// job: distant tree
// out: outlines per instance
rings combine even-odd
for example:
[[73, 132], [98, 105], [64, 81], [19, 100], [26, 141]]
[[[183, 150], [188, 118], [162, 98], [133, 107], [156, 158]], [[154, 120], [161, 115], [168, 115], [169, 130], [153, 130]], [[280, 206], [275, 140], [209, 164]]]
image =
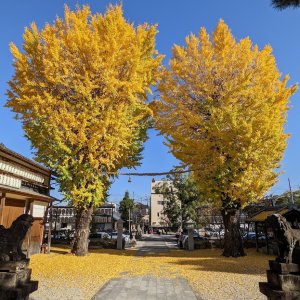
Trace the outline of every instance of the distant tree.
[[134, 206], [132, 212], [132, 218], [134, 223], [142, 225], [143, 223], [143, 217], [145, 216], [148, 209], [148, 206], [143, 204], [139, 202], [134, 202]]
[[[275, 201], [274, 201], [276, 205], [286, 205], [291, 204], [291, 195], [290, 191], [287, 191], [279, 195], [274, 196]], [[294, 204], [300, 206], [300, 189], [299, 189], [292, 192], [293, 194], [293, 198]]]
[[165, 221], [169, 223], [170, 227], [178, 230], [182, 225], [182, 229], [186, 227], [186, 222], [190, 219], [197, 223], [197, 212], [196, 208], [200, 203], [203, 198], [201, 193], [199, 191], [197, 185], [194, 180], [192, 174], [185, 175], [178, 173], [167, 175], [166, 179], [166, 183], [161, 186], [157, 186], [156, 190], [163, 195], [164, 201], [163, 214], [166, 218], [165, 217]]
[[186, 46], [174, 45], [169, 69], [164, 68], [159, 86], [160, 100], [152, 102], [156, 126], [167, 139], [171, 152], [193, 170], [194, 177], [201, 192], [217, 206], [221, 208], [225, 231], [225, 243], [223, 255], [236, 257], [244, 255], [240, 229], [240, 209], [249, 203], [260, 199], [277, 180], [279, 174], [278, 170], [289, 135], [284, 132], [287, 115], [289, 99], [297, 89], [296, 85], [287, 88], [288, 76], [282, 76], [278, 69], [270, 45], [260, 50], [248, 37], [237, 42], [224, 21], [220, 20], [211, 38], [203, 27], [198, 36], [192, 35], [186, 38]]
[[86, 255], [88, 251], [88, 243], [89, 229], [93, 207], [102, 204], [111, 174], [124, 167], [133, 167], [139, 164], [151, 112], [148, 106], [147, 100], [151, 85], [155, 84], [162, 57], [156, 55], [155, 44], [156, 26], [143, 25], [135, 26], [125, 20], [121, 6], [109, 6], [105, 14], [92, 14], [89, 5], [72, 11], [66, 6], [64, 18], [57, 18], [53, 24], [47, 24], [40, 31], [34, 23], [30, 27], [25, 29], [23, 44], [21, 50], [11, 43], [11, 51], [13, 55], [15, 72], [9, 84], [8, 99], [7, 104], [22, 122], [24, 131], [36, 152], [37, 160], [43, 163], [57, 174], [61, 191], [76, 209], [75, 235], [72, 252], [77, 255]]
[[219, 208], [215, 206], [214, 207], [211, 203], [205, 202], [199, 206], [197, 210], [198, 210], [198, 222], [202, 227], [206, 227], [211, 225], [212, 224], [216, 224], [221, 225], [220, 228], [223, 227], [223, 223], [222, 225], [219, 218], [221, 216], [221, 212]]
[[161, 214], [161, 219], [172, 229], [176, 231], [181, 227], [181, 220], [182, 216], [181, 211], [181, 206], [175, 194], [168, 191], [168, 187], [160, 192], [164, 195], [164, 199], [163, 210]]
[[300, 7], [300, 0], [272, 0], [272, 5], [276, 8], [281, 10], [285, 9], [289, 7], [291, 7], [295, 8]]
[[125, 222], [124, 225], [125, 228], [129, 229], [129, 223], [128, 221], [131, 214], [132, 217], [132, 214], [134, 206], [134, 200], [129, 197], [129, 193], [130, 192], [126, 191], [124, 196], [122, 200], [120, 201], [119, 205], [119, 212], [121, 213], [121, 217], [124, 222]]

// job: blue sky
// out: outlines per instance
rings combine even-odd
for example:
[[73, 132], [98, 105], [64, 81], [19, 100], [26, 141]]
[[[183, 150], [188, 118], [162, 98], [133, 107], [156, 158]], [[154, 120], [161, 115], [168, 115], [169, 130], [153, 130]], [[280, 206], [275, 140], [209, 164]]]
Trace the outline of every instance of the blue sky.
[[[254, 44], [258, 44], [260, 48], [267, 44], [271, 44], [273, 48], [279, 70], [284, 74], [290, 74], [291, 79], [289, 85], [300, 81], [300, 9], [289, 9], [282, 11], [277, 11], [270, 6], [271, 0], [257, 0], [247, 1], [233, 0], [221, 1], [187, 0], [122, 0], [125, 18], [135, 24], [145, 23], [158, 24], [157, 47], [159, 52], [166, 55], [164, 62], [166, 65], [170, 57], [171, 48], [174, 43], [182, 45], [185, 37], [191, 33], [198, 33], [200, 27], [206, 27], [211, 34], [221, 17], [229, 26], [237, 39], [249, 36]], [[57, 15], [62, 17], [65, 3], [74, 8], [76, 4], [89, 4], [94, 12], [104, 12], [109, 3], [119, 3], [119, 1], [106, 1], [100, 0], [94, 1], [28, 0], [24, 1], [16, 0], [0, 1], [0, 21], [1, 25], [0, 46], [0, 97], [1, 101], [0, 118], [0, 141], [10, 148], [30, 158], [33, 157], [29, 141], [25, 138], [20, 124], [9, 110], [3, 107], [6, 101], [7, 82], [13, 74], [12, 61], [8, 45], [12, 41], [21, 46], [24, 27], [34, 21], [40, 29], [47, 22], [51, 23]], [[300, 129], [299, 122], [300, 112], [299, 91], [292, 98], [286, 131], [292, 134], [281, 165], [284, 172], [277, 185], [270, 190], [274, 193], [284, 192], [288, 187], [287, 177], [290, 178], [293, 190], [300, 186], [300, 156]], [[145, 145], [144, 157], [141, 167], [137, 168], [136, 172], [161, 172], [169, 170], [178, 163], [163, 144], [163, 139], [152, 129], [149, 133], [149, 139]], [[133, 177], [132, 182], [128, 183], [128, 177], [121, 177], [114, 182], [110, 191], [110, 200], [117, 203], [123, 196], [126, 190], [138, 200], [149, 198], [151, 177]], [[59, 197], [58, 193], [54, 191], [53, 195]]]

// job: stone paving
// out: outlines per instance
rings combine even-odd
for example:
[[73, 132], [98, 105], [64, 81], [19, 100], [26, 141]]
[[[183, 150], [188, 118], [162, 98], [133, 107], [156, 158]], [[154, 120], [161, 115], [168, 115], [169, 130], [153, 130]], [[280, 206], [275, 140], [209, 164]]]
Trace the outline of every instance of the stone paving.
[[171, 250], [178, 249], [176, 243], [175, 239], [167, 236], [158, 236], [144, 235], [141, 240], [137, 241], [137, 245], [136, 248], [137, 252], [136, 255], [138, 256], [142, 256], [150, 254], [165, 253], [169, 252]]
[[148, 276], [141, 276], [139, 277], [131, 277], [115, 279], [112, 280], [106, 285], [100, 291], [93, 299], [94, 300], [165, 300], [179, 300], [183, 299], [188, 300], [196, 300], [201, 298], [196, 296], [184, 278], [177, 278], [173, 279], [163, 278], [159, 278]]
[[[194, 300], [201, 298], [195, 294], [189, 285], [186, 279], [179, 277], [173, 279], [149, 276], [129, 277], [122, 276], [124, 277], [117, 278], [110, 281], [91, 299], [94, 300], [170, 300]], [[155, 236], [145, 235], [140, 242], [139, 240], [136, 247], [137, 251], [136, 255], [139, 257], [151, 254], [165, 253], [176, 248], [176, 242], [166, 236]]]

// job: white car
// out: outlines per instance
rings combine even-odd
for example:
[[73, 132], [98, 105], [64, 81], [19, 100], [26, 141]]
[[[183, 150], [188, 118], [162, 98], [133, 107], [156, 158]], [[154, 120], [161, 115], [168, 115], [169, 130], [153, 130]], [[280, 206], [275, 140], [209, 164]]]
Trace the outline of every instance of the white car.
[[110, 237], [108, 233], [104, 232], [97, 232], [95, 233], [90, 233], [90, 234], [89, 238], [92, 239], [109, 239]]
[[[116, 232], [111, 232], [113, 233], [109, 233], [109, 238], [113, 239], [117, 239], [118, 233]], [[123, 234], [122, 235], [126, 242], [130, 241], [129, 240], [129, 235]]]

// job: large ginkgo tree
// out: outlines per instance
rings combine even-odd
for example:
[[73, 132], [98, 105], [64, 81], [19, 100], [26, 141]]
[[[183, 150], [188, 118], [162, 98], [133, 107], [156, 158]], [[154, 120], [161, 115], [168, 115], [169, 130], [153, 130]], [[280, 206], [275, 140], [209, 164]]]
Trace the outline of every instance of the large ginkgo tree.
[[155, 125], [166, 138], [172, 153], [193, 171], [200, 190], [206, 198], [221, 208], [225, 227], [225, 246], [223, 254], [227, 256], [240, 256], [244, 255], [239, 225], [239, 215], [241, 207], [260, 198], [277, 181], [279, 165], [286, 147], [288, 136], [284, 131], [290, 97], [296, 90], [296, 86], [287, 87], [288, 76], [282, 77], [278, 69], [270, 45], [261, 50], [247, 38], [236, 41], [227, 25], [221, 19], [211, 37], [203, 27], [198, 36], [192, 35], [186, 38], [186, 46], [174, 46], [169, 68], [163, 70], [162, 79], [159, 84], [162, 99], [153, 103], [155, 114]]
[[146, 138], [146, 131], [151, 113], [147, 104], [147, 98], [151, 85], [155, 84], [162, 57], [156, 54], [155, 45], [156, 27], [145, 24], [136, 27], [124, 19], [121, 6], [110, 6], [104, 14], [92, 14], [88, 5], [72, 11], [66, 6], [64, 18], [57, 18], [53, 24], [47, 24], [40, 31], [34, 23], [24, 31], [22, 50], [18, 49], [16, 45], [11, 44], [11, 49], [14, 59], [13, 65], [15, 71], [13, 77], [9, 83], [8, 100], [7, 104], [22, 122], [24, 130], [35, 151], [37, 160], [56, 172], [61, 191], [76, 209], [76, 231], [72, 252], [78, 255], [85, 255], [88, 250], [88, 242], [89, 228], [93, 207], [102, 203], [110, 180], [110, 175], [123, 167], [132, 167], [138, 164], [141, 157], [142, 145]]

